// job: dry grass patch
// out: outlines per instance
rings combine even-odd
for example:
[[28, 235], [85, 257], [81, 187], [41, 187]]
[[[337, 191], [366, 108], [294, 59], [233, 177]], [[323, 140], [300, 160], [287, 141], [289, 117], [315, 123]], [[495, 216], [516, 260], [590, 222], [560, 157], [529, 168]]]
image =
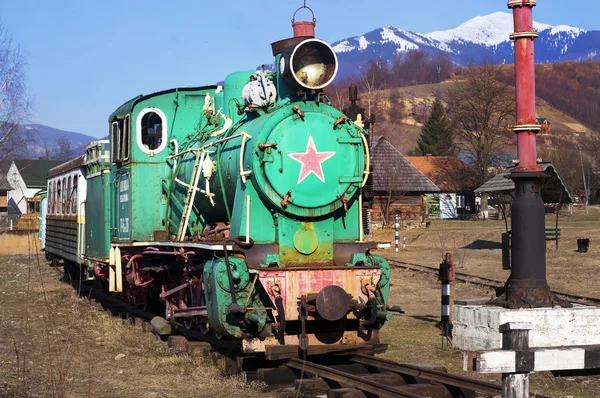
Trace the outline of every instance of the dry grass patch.
[[211, 396], [254, 397], [275, 396], [260, 389], [245, 385], [239, 377], [223, 377], [207, 358], [172, 355], [165, 344], [126, 321], [94, 309], [86, 299], [73, 294], [71, 287], [59, 281], [58, 274], [43, 262], [38, 263], [35, 256], [0, 256], [0, 389], [0, 396], [14, 397], [154, 397]]
[[[399, 305], [406, 311], [405, 315], [393, 319], [382, 331], [382, 340], [390, 345], [388, 350], [383, 356], [397, 361], [442, 364], [451, 372], [501, 383], [500, 375], [481, 375], [462, 371], [463, 359], [462, 351], [452, 347], [442, 347], [442, 337], [437, 323], [441, 317], [440, 286], [437, 276], [393, 267], [390, 303]], [[458, 271], [505, 281], [509, 273], [501, 269], [501, 250], [492, 247], [499, 247], [504, 226], [504, 221], [434, 221], [428, 229], [403, 230], [401, 234], [407, 236], [407, 250], [396, 253], [392, 250], [378, 252], [389, 258], [412, 263], [436, 267], [441, 263], [443, 253], [450, 252], [458, 263]], [[578, 209], [571, 215], [561, 213], [559, 223], [562, 234], [558, 250], [554, 250], [554, 242], [548, 242], [547, 258], [549, 283], [551, 288], [577, 294], [600, 297], [598, 268], [599, 262], [594, 254], [600, 241], [600, 209], [592, 206], [587, 213]], [[597, 397], [600, 390], [600, 377], [555, 378], [550, 373], [542, 372], [531, 375], [531, 390], [558, 397]], [[451, 290], [451, 300], [480, 297], [490, 297], [494, 294], [493, 290], [454, 281]], [[591, 237], [590, 253], [584, 254], [576, 253], [576, 238], [581, 236]], [[393, 242], [393, 230], [376, 231], [374, 239]], [[546, 221], [547, 226], [553, 225], [555, 217], [549, 215]]]

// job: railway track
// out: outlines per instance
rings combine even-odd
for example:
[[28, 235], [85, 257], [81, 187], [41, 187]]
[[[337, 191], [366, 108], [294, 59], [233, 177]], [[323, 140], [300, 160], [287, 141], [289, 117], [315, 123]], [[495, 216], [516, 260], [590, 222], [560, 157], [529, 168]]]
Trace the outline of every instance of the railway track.
[[[229, 374], [240, 373], [247, 382], [258, 380], [265, 382], [272, 390], [288, 392], [294, 390], [296, 396], [358, 397], [367, 396], [392, 397], [492, 397], [501, 395], [501, 385], [447, 373], [444, 367], [438, 366], [401, 363], [361, 353], [324, 355], [317, 355], [306, 357], [301, 356], [274, 361], [269, 361], [262, 357], [237, 356], [224, 342], [213, 337], [191, 332], [180, 325], [174, 324], [174, 336], [156, 336], [166, 341], [170, 348], [178, 353], [186, 352], [210, 357], [211, 361], [223, 371]], [[101, 309], [124, 318], [140, 320], [144, 332], [153, 331], [150, 322], [156, 315], [150, 312], [144, 311], [103, 292], [86, 283], [70, 283], [78, 292], [81, 297], [86, 297]], [[65, 273], [62, 267], [53, 267], [65, 283], [73, 282], [68, 273]], [[546, 396], [531, 394], [532, 397], [546, 398]]]
[[[481, 276], [458, 272], [456, 272], [455, 280], [458, 281], [488, 288], [496, 288], [504, 286], [505, 282]], [[395, 267], [425, 273], [438, 274], [439, 268], [413, 263], [404, 262], [397, 260], [392, 260], [388, 259], [388, 262]], [[574, 303], [586, 305], [592, 304], [596, 305], [600, 304], [600, 298], [584, 296], [564, 292], [552, 291], [558, 296]]]

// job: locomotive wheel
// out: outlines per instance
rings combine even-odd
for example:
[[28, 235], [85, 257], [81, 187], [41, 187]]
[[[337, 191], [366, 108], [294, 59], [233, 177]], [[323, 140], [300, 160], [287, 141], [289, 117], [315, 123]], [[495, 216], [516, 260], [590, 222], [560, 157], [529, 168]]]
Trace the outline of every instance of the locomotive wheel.
[[[183, 301], [187, 308], [200, 306], [204, 306], [206, 302], [204, 294], [204, 291], [202, 282], [198, 282], [195, 286], [190, 285], [185, 291]], [[201, 333], [205, 335], [209, 333], [210, 329], [208, 322], [204, 317], [194, 316], [195, 317], [184, 318], [183, 323], [184, 327], [189, 330], [199, 329]]]
[[204, 335], [208, 335], [210, 332], [211, 331], [210, 326], [207, 320], [202, 319], [204, 318], [199, 318], [198, 321], [198, 328], [200, 332]]
[[[183, 300], [187, 308], [197, 306], [196, 302], [198, 301], [196, 297], [195, 292], [196, 288], [190, 285], [185, 291], [185, 294]], [[183, 323], [184, 327], [189, 330], [193, 330], [196, 329], [198, 323], [197, 321], [197, 317], [192, 317], [184, 318]]]

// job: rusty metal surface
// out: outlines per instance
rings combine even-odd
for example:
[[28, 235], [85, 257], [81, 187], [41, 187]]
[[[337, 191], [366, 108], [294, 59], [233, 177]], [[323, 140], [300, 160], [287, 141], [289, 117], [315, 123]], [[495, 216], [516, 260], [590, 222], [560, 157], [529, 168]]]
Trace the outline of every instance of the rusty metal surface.
[[397, 387], [389, 386], [379, 382], [366, 379], [362, 379], [353, 374], [337, 370], [333, 368], [322, 365], [316, 363], [295, 358], [291, 358], [286, 364], [288, 366], [322, 378], [334, 381], [342, 385], [356, 388], [363, 391], [382, 397], [405, 397], [420, 398], [423, 396], [408, 392]]
[[[330, 332], [315, 334], [308, 334], [309, 351], [312, 347], [321, 346], [333, 346], [338, 345], [345, 346], [349, 348], [358, 347], [362, 345], [378, 345], [380, 341], [378, 330], [371, 330], [367, 333], [363, 333], [356, 331]], [[277, 337], [271, 336], [263, 339], [257, 338], [247, 338], [242, 340], [242, 351], [245, 353], [254, 353], [265, 352], [268, 346], [283, 346]], [[299, 335], [284, 335], [283, 344], [287, 346], [293, 346], [297, 347], [299, 344]]]
[[[374, 286], [380, 281], [380, 269], [376, 267], [325, 267], [321, 268], [311, 268], [259, 269], [259, 281], [274, 303], [275, 297], [273, 289], [275, 285], [279, 287], [280, 294], [284, 302], [286, 320], [298, 320], [299, 316], [297, 300], [303, 295], [316, 294], [327, 286], [335, 285], [342, 287], [347, 293], [352, 295], [352, 299], [357, 301], [361, 299], [366, 303], [369, 298], [368, 293], [363, 293], [362, 286], [365, 279], [371, 280]], [[314, 315], [309, 314], [308, 320], [314, 319]]]
[[318, 293], [316, 301], [316, 307], [317, 311], [321, 317], [329, 321], [336, 321], [343, 318], [349, 310], [349, 297], [347, 292], [341, 287], [333, 285], [326, 286]]
[[437, 382], [446, 385], [454, 386], [492, 395], [492, 396], [501, 394], [501, 386], [496, 384], [469, 378], [455, 375], [425, 367], [408, 364], [404, 364], [392, 361], [365, 355], [358, 354], [352, 358], [352, 362], [370, 366], [374, 366], [394, 372]]

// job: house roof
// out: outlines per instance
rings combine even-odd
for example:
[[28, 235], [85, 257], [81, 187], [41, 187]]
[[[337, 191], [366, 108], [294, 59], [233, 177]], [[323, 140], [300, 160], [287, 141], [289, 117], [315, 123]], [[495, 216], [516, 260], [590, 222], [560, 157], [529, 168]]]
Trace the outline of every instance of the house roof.
[[46, 188], [46, 179], [50, 169], [63, 163], [62, 161], [48, 160], [14, 160], [13, 162], [17, 168], [27, 187], [30, 188]]
[[547, 118], [539, 117], [541, 118], [536, 118], [536, 121], [541, 125], [543, 124], [550, 125], [551, 123]]
[[385, 192], [387, 191], [412, 193], [439, 192], [439, 188], [415, 167], [391, 144], [384, 137], [375, 137], [372, 142], [371, 147], [371, 161], [373, 165], [373, 181], [374, 191]]
[[12, 161], [8, 160], [0, 160], [0, 174], [6, 176], [9, 170], [12, 163]]
[[58, 166], [51, 168], [48, 172], [47, 177], [54, 177], [58, 175], [79, 167], [85, 166], [85, 159], [86, 159], [85, 155], [80, 155], [80, 156], [63, 163]]
[[457, 158], [449, 156], [434, 156], [428, 155], [419, 157], [407, 157], [408, 160], [443, 192], [457, 192], [470, 191], [477, 187], [475, 170]]
[[[551, 178], [546, 178], [542, 180], [542, 188], [541, 192], [543, 203], [573, 203], [572, 197], [563, 182], [554, 166], [550, 163], [540, 163], [539, 166], [543, 167], [545, 173]], [[506, 178], [510, 173], [510, 169], [496, 175], [473, 192], [480, 193], [507, 192], [516, 189], [513, 180]]]
[[8, 181], [5, 175], [0, 173], [0, 191], [6, 191], [11, 190], [13, 189], [9, 182]]

